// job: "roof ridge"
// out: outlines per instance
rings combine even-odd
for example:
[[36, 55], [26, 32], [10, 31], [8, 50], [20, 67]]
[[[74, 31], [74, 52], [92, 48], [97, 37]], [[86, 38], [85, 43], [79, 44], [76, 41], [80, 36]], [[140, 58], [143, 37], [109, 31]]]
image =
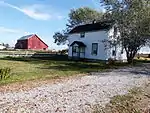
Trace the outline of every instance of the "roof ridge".
[[68, 32], [70, 33], [68, 34], [76, 33], [85, 32], [92, 31], [101, 30], [108, 29], [112, 26], [111, 23], [113, 22], [109, 21], [100, 21], [102, 22], [90, 23], [76, 26]]
[[36, 34], [31, 34], [29, 35], [25, 35], [18, 39], [19, 40], [24, 40], [28, 39], [32, 36]]

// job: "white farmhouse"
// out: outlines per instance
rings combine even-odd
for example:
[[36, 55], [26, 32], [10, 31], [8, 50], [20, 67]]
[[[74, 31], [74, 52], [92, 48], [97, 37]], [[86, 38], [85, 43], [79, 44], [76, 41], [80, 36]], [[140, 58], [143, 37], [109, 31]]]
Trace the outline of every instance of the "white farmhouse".
[[69, 48], [68, 55], [70, 59], [85, 59], [102, 60], [107, 60], [110, 58], [112, 58], [118, 60], [126, 60], [126, 56], [125, 52], [120, 48], [122, 47], [115, 47], [108, 49], [107, 50], [103, 41], [106, 40], [111, 40], [114, 35], [114, 29], [110, 23], [111, 22], [98, 22], [100, 23], [96, 23], [81, 25], [76, 27], [72, 29], [69, 33], [68, 39], [69, 43]]

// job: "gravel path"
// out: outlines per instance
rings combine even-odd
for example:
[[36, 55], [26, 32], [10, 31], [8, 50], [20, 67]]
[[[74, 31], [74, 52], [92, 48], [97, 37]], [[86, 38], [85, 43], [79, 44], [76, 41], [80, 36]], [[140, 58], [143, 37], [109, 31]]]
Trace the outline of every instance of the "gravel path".
[[49, 84], [43, 85], [40, 87], [35, 88], [28, 91], [10, 92], [5, 93], [7, 92], [0, 93], [0, 113], [54, 113], [91, 113], [91, 112], [93, 105], [97, 104], [101, 104], [103, 106], [107, 103], [109, 102], [110, 98], [116, 95], [126, 94], [129, 89], [134, 87], [137, 86], [137, 87], [142, 85], [148, 82], [148, 72], [144, 73], [145, 71], [142, 73], [136, 71], [142, 69], [138, 67], [139, 68], [130, 69], [132, 68], [125, 69], [115, 70], [111, 72], [97, 73], [93, 73], [90, 75], [85, 76], [63, 81], [63, 82], [55, 84]]

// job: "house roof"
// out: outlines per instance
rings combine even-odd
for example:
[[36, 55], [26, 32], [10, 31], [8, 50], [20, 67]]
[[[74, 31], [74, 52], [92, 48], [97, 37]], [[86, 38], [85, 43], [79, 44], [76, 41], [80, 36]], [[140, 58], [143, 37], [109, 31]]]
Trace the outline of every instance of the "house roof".
[[23, 36], [17, 40], [24, 40], [28, 39], [34, 35], [35, 34], [31, 34], [29, 35]]
[[100, 22], [89, 24], [81, 25], [77, 26], [70, 31], [69, 34], [78, 33], [85, 32], [96, 31], [101, 30], [105, 30], [110, 29], [112, 25], [112, 21], [102, 21], [104, 22]]
[[86, 47], [86, 45], [82, 42], [78, 41], [74, 41], [70, 46], [74, 46], [72, 45], [76, 44], [80, 47]]

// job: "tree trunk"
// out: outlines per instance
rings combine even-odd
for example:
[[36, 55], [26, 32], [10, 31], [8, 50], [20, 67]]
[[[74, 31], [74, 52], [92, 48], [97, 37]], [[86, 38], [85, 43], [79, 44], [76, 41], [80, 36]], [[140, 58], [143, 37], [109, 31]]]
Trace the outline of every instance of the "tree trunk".
[[128, 64], [132, 64], [133, 62], [133, 60], [137, 52], [137, 50], [133, 50], [135, 51], [127, 52], [127, 58]]
[[133, 62], [133, 58], [131, 57], [127, 57], [127, 60], [128, 64], [132, 64]]
[[133, 62], [133, 60], [136, 54], [139, 49], [139, 47], [133, 47], [135, 48], [126, 47], [125, 45], [124, 49], [125, 48], [127, 60], [128, 64], [132, 64]]

